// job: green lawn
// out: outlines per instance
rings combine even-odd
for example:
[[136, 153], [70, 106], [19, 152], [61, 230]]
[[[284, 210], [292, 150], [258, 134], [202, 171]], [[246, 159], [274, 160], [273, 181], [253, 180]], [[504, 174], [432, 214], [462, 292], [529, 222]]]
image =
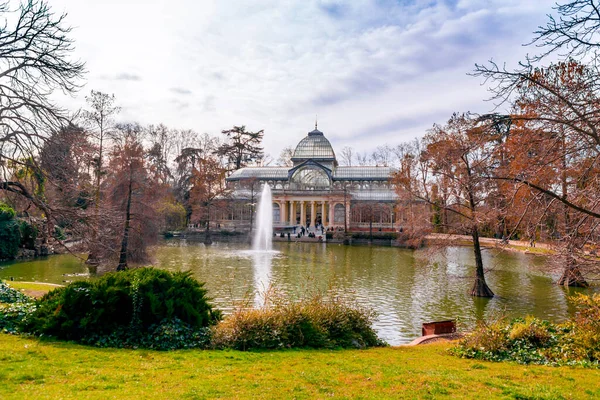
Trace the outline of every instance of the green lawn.
[[31, 297], [41, 297], [49, 291], [62, 286], [62, 285], [53, 284], [40, 282], [27, 282], [15, 281], [5, 282], [13, 288], [19, 290], [25, 294]]
[[110, 398], [123, 399], [296, 398], [453, 398], [559, 399], [600, 398], [600, 371], [583, 368], [527, 366], [505, 363], [493, 363], [459, 359], [447, 354], [448, 344], [362, 350], [319, 351], [301, 350], [264, 352], [212, 351], [195, 350], [167, 352], [136, 350], [99, 349], [61, 342], [41, 341], [0, 334], [0, 399], [69, 399], [103, 399]]

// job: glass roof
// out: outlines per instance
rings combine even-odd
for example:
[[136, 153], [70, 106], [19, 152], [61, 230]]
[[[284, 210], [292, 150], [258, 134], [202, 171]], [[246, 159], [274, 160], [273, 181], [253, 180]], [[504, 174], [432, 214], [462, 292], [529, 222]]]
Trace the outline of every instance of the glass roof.
[[[361, 166], [352, 167], [344, 166], [335, 168], [333, 172], [333, 179], [337, 181], [344, 180], [370, 180], [387, 181], [396, 170], [391, 167]], [[289, 167], [245, 167], [232, 173], [227, 179], [231, 181], [255, 178], [263, 180], [287, 180]]]
[[247, 167], [234, 171], [226, 180], [237, 180], [254, 178], [261, 179], [273, 179], [280, 180], [284, 179], [287, 180], [289, 167]]
[[349, 167], [349, 165], [335, 168], [333, 175], [334, 180], [342, 180], [346, 179], [353, 180], [368, 180], [372, 179], [383, 180], [388, 180], [395, 171], [395, 169], [391, 167], [363, 166]]
[[324, 136], [322, 132], [315, 129], [299, 142], [292, 157], [292, 160], [317, 159], [335, 160], [335, 154], [329, 141]]
[[350, 195], [353, 200], [362, 201], [395, 201], [398, 199], [398, 195], [396, 193], [392, 188], [388, 190], [353, 190], [349, 191]]

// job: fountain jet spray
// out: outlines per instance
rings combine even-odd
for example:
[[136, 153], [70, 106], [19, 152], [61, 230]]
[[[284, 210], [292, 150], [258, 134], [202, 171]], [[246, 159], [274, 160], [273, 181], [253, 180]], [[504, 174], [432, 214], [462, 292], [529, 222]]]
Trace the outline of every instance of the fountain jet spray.
[[258, 251], [272, 251], [273, 222], [272, 199], [271, 190], [268, 184], [264, 184], [258, 207], [257, 218], [257, 226], [254, 237], [253, 244], [253, 250]]

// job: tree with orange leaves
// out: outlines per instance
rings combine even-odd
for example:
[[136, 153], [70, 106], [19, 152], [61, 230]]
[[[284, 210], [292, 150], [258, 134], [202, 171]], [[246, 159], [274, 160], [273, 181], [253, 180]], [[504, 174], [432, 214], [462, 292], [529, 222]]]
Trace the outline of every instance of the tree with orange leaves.
[[190, 193], [190, 203], [192, 207], [192, 218], [206, 225], [205, 244], [211, 244], [210, 230], [211, 214], [216, 207], [222, 206], [226, 206], [226, 199], [230, 192], [226, 185], [225, 179], [227, 171], [218, 160], [211, 156], [207, 156], [196, 159], [196, 164], [193, 169], [191, 181], [192, 185]]
[[600, 76], [596, 68], [584, 65], [572, 59], [543, 68], [532, 68], [510, 72], [496, 68], [478, 67], [480, 74], [497, 82], [495, 93], [497, 98], [509, 97], [513, 100], [512, 127], [509, 134], [497, 143], [497, 151], [508, 155], [507, 163], [496, 169], [491, 175], [492, 179], [510, 182], [516, 190], [524, 187], [544, 196], [549, 204], [546, 211], [558, 217], [558, 231], [564, 263], [563, 274], [557, 283], [572, 286], [588, 286], [579, 266], [593, 264], [592, 258], [586, 256], [586, 249], [598, 242], [598, 228], [600, 224], [600, 130]]
[[[472, 238], [476, 264], [474, 284], [470, 292], [472, 296], [483, 297], [493, 297], [494, 293], [488, 286], [486, 282], [479, 238], [481, 226], [493, 215], [486, 205], [486, 199], [492, 189], [490, 183], [486, 178], [488, 171], [493, 165], [493, 153], [489, 151], [489, 131], [470, 114], [454, 114], [444, 126], [436, 125], [428, 132], [423, 140], [424, 147], [418, 155], [408, 152], [402, 157], [400, 169], [393, 180], [399, 188], [416, 199], [424, 201], [456, 216], [454, 230], [468, 232]], [[439, 187], [433, 191], [437, 179], [444, 183], [444, 203], [439, 201]]]
[[142, 262], [147, 261], [147, 247], [156, 241], [158, 234], [158, 218], [155, 208], [160, 192], [155, 189], [159, 183], [149, 169], [141, 141], [141, 126], [133, 124], [127, 124], [117, 127], [118, 134], [116, 143], [111, 152], [108, 173], [105, 184], [108, 201], [107, 207], [102, 211], [104, 222], [101, 237], [104, 245], [99, 253], [106, 253], [105, 258], [110, 258], [118, 249], [118, 261], [117, 270], [127, 269], [130, 261], [135, 262]]

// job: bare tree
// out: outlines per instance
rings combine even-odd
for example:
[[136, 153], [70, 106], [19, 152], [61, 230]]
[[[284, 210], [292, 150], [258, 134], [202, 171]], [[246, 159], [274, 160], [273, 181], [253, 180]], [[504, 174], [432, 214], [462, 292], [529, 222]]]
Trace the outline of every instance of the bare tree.
[[343, 147], [340, 153], [340, 165], [345, 166], [352, 166], [354, 155], [355, 153], [353, 148], [349, 146], [344, 146], [346, 147]]
[[[72, 29], [65, 25], [66, 14], [55, 15], [44, 0], [21, 2], [15, 9], [7, 1], [0, 3], [0, 50], [0, 167], [9, 162], [18, 164], [26, 160], [35, 160], [31, 156], [40, 148], [47, 139], [49, 134], [58, 130], [70, 122], [66, 112], [51, 101], [50, 97], [53, 92], [58, 90], [67, 93], [74, 93], [79, 87], [79, 81], [84, 72], [84, 63], [70, 59], [74, 42], [68, 37]], [[47, 226], [48, 232], [52, 231], [52, 210], [43, 197], [31, 192], [21, 183], [11, 179], [4, 174], [0, 179], [0, 189], [20, 195], [44, 213], [48, 222]]]
[[[400, 190], [409, 196], [409, 201], [417, 199], [427, 203], [434, 207], [443, 208], [457, 216], [457, 230], [471, 234], [476, 264], [475, 273], [475, 281], [470, 292], [472, 296], [493, 298], [494, 294], [486, 282], [480, 243], [479, 238], [482, 225], [492, 216], [491, 211], [486, 205], [487, 195], [490, 191], [486, 173], [493, 164], [493, 153], [487, 149], [488, 137], [485, 126], [480, 124], [469, 114], [454, 114], [446, 125], [435, 125], [424, 138], [425, 148], [418, 153], [407, 149], [399, 170], [393, 181]], [[439, 201], [439, 191], [429, 180], [429, 171], [436, 177], [443, 178], [451, 195], [443, 203]]]
[[369, 156], [367, 152], [362, 152], [364, 153], [357, 152], [356, 155], [357, 164], [360, 166], [365, 166], [369, 164]]
[[385, 144], [377, 147], [372, 153], [370, 157], [374, 164], [378, 166], [383, 166], [388, 167], [392, 165], [393, 153], [392, 149], [389, 145]]
[[551, 53], [558, 52], [565, 57], [584, 57], [591, 53], [595, 59], [598, 55], [597, 51], [600, 47], [600, 3], [596, 0], [574, 0], [555, 7], [559, 15], [558, 19], [549, 14], [547, 24], [538, 28], [531, 43], [543, 49], [542, 53], [532, 60], [539, 61]]
[[293, 162], [291, 160], [292, 157], [294, 152], [294, 148], [292, 146], [288, 146], [283, 148], [281, 152], [277, 161], [277, 165], [282, 166], [289, 167], [293, 166]]

